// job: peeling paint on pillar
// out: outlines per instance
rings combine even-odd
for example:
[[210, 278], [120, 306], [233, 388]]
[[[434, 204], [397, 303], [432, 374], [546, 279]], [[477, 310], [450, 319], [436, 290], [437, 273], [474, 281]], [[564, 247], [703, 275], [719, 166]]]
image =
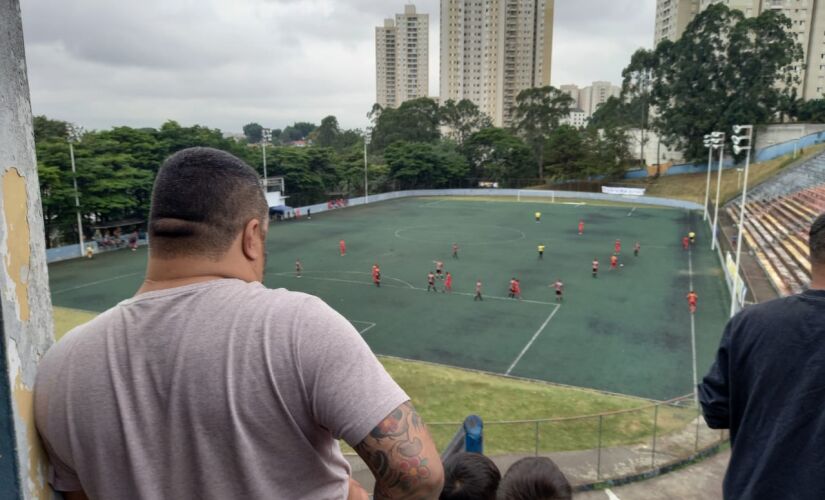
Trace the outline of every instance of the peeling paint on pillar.
[[46, 482], [47, 463], [36, 432], [34, 420], [33, 391], [38, 361], [53, 342], [53, 328], [45, 253], [44, 231], [36, 162], [19, 0], [0, 0], [0, 307], [0, 409], [0, 441], [0, 478], [16, 477], [16, 484], [3, 491], [24, 499], [45, 499], [54, 496]]

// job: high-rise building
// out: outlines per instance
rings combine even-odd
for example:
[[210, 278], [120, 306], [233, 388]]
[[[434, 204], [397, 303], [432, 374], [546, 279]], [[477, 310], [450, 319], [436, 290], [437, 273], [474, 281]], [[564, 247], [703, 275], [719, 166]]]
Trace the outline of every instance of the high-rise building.
[[397, 14], [394, 19], [385, 19], [384, 26], [376, 28], [376, 62], [377, 92], [376, 102], [385, 108], [393, 108], [408, 100], [428, 96], [429, 92], [429, 14], [417, 14], [415, 5], [406, 5], [403, 14]]
[[512, 120], [517, 95], [524, 89], [550, 85], [554, 7], [554, 0], [441, 0], [441, 54], [440, 101], [468, 99], [475, 103], [498, 126], [509, 125]]
[[[698, 13], [703, 11], [713, 4], [722, 2], [732, 9], [741, 10], [748, 18], [769, 10], [781, 12], [791, 20], [790, 32], [801, 45], [804, 53], [802, 62], [794, 69], [799, 75], [800, 83], [797, 89], [797, 96], [805, 100], [824, 98], [825, 94], [825, 0], [657, 0], [656, 35], [656, 43], [665, 38], [676, 40], [681, 36], [686, 26]], [[677, 26], [671, 31], [666, 31], [664, 26]], [[664, 19], [674, 20], [664, 23]]]
[[573, 108], [577, 108], [588, 118], [603, 104], [611, 97], [620, 97], [621, 93], [621, 87], [614, 85], [609, 82], [599, 81], [593, 82], [591, 86], [580, 88], [575, 85], [561, 85], [560, 90], [573, 98], [575, 102]]
[[657, 0], [657, 5], [655, 22], [654, 47], [665, 39], [674, 41], [681, 37], [686, 27], [699, 11], [700, 4], [700, 0]]

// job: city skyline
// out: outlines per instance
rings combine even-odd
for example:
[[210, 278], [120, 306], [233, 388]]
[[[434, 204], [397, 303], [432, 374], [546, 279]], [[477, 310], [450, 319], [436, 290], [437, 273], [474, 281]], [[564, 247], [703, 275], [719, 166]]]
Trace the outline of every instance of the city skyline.
[[[236, 132], [253, 120], [269, 127], [282, 127], [298, 120], [318, 123], [325, 115], [336, 115], [343, 128], [365, 127], [368, 123], [366, 115], [376, 98], [375, 51], [375, 29], [389, 15], [403, 11], [405, 2], [307, 0], [247, 0], [239, 2], [215, 1], [200, 6], [190, 2], [149, 0], [142, 5], [121, 4], [114, 6], [101, 0], [87, 0], [82, 6], [52, 3], [45, 0], [22, 0], [22, 7], [34, 112], [84, 125], [89, 130], [114, 126], [157, 127], [169, 119]], [[551, 85], [577, 84], [583, 87], [596, 80], [619, 81], [621, 70], [637, 48], [651, 46], [656, 0], [631, 0], [556, 1]], [[419, 13], [429, 14], [429, 94], [435, 98], [439, 92], [439, 2], [435, 0], [414, 2]]]

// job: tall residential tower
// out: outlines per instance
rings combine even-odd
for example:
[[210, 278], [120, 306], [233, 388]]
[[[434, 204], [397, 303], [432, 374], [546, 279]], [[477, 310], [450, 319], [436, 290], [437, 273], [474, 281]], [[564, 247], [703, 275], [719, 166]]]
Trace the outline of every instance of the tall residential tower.
[[429, 15], [417, 13], [414, 5], [406, 5], [403, 14], [397, 14], [394, 19], [385, 19], [384, 26], [376, 28], [376, 66], [377, 88], [376, 102], [385, 108], [393, 108], [408, 100], [429, 96]]
[[473, 102], [499, 126], [511, 124], [517, 95], [524, 89], [550, 85], [554, 10], [554, 0], [441, 0], [440, 101], [468, 99]]

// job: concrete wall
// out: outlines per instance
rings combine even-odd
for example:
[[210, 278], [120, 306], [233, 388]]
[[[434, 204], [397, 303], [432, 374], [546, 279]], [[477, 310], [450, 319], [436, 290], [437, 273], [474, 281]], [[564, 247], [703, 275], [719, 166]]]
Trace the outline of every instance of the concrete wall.
[[0, 316], [0, 439], [0, 498], [45, 499], [53, 496], [46, 482], [46, 459], [39, 443], [33, 419], [33, 392], [37, 363], [53, 341], [53, 332], [45, 253], [43, 218], [37, 172], [19, 0], [0, 0]]

